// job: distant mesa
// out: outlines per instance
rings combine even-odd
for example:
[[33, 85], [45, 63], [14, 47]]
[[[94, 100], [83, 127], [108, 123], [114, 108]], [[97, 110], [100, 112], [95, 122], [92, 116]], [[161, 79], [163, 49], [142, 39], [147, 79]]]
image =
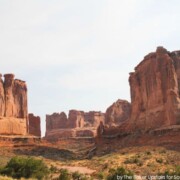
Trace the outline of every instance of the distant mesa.
[[70, 110], [69, 113], [68, 118], [67, 116], [64, 112], [58, 113], [54, 113], [51, 115], [46, 115], [46, 134], [45, 138], [48, 139], [59, 138], [68, 138], [83, 137], [81, 138], [95, 137], [98, 135], [99, 131], [99, 127], [107, 126], [108, 127], [114, 126], [116, 127], [120, 125], [120, 124], [128, 119], [130, 115], [131, 105], [126, 101], [122, 100], [118, 100], [118, 101], [114, 103], [107, 109], [106, 113], [103, 113], [99, 111], [93, 111], [87, 112], [75, 110]]

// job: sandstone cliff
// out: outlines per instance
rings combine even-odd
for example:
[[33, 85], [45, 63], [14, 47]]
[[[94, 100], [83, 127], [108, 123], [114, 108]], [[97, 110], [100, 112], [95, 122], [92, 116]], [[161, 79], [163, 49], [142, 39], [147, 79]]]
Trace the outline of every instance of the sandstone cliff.
[[129, 119], [131, 112], [131, 104], [129, 102], [125, 100], [120, 100], [120, 99], [118, 100], [109, 107], [107, 109], [105, 115], [105, 125], [112, 126], [118, 126], [120, 125], [125, 121]]
[[169, 52], [162, 47], [158, 47], [156, 52], [148, 54], [140, 64], [135, 68], [135, 72], [131, 73], [129, 80], [131, 92], [132, 112], [128, 127], [128, 130], [135, 131], [145, 131], [156, 128], [169, 126], [171, 125], [180, 124], [180, 98], [179, 100], [180, 92], [180, 51]]
[[39, 136], [40, 138], [41, 134], [41, 129], [40, 125], [41, 125], [40, 117], [38, 116], [34, 116], [34, 114], [29, 114], [28, 119], [29, 132], [28, 133], [35, 136]]
[[92, 111], [88, 112], [79, 111], [75, 110], [70, 110], [69, 113], [68, 118], [67, 116], [64, 112], [58, 113], [54, 113], [51, 115], [46, 115], [46, 138], [50, 138], [57, 137], [61, 138], [78, 137], [95, 137], [97, 134], [97, 129], [101, 122], [104, 123], [104, 120], [105, 116], [103, 113], [99, 112]]
[[19, 134], [25, 135], [27, 132], [27, 104], [27, 90], [26, 83], [23, 81], [15, 79], [13, 74], [5, 74], [4, 77], [4, 83], [1, 77], [3, 76], [1, 74], [0, 77], [0, 128], [0, 134], [16, 134], [21, 135]]

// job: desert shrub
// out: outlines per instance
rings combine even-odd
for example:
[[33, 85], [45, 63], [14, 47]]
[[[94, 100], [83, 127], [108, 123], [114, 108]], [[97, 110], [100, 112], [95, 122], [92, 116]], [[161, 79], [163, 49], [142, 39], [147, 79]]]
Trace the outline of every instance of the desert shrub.
[[161, 158], [157, 159], [156, 158], [156, 162], [161, 164], [162, 162], [163, 164], [163, 159]]
[[151, 152], [149, 151], [146, 152], [147, 155], [151, 155]]
[[52, 165], [51, 165], [50, 169], [49, 169], [51, 173], [57, 173], [59, 171], [58, 168]]
[[117, 180], [119, 175], [120, 176], [122, 177], [122, 180], [129, 179], [130, 176], [131, 178], [131, 180], [134, 180], [134, 176], [132, 172], [123, 168], [124, 167], [119, 167], [116, 169], [110, 169], [109, 173], [107, 177], [107, 180]]
[[72, 175], [73, 180], [81, 180], [83, 178], [83, 174], [82, 174], [77, 171], [75, 172], [73, 172]]
[[60, 172], [59, 180], [71, 180], [71, 175], [67, 169], [61, 169]]
[[106, 179], [105, 178], [105, 176], [103, 172], [99, 172], [97, 175], [97, 179], [100, 180]]
[[158, 153], [163, 154], [167, 153], [166, 152], [166, 150], [162, 150]]
[[143, 164], [141, 160], [136, 157], [132, 157], [132, 158], [127, 159], [123, 162], [126, 164], [137, 164], [138, 166], [142, 166]]
[[44, 177], [48, 175], [48, 169], [46, 165], [44, 164], [42, 160], [38, 160], [33, 158], [14, 157], [13, 157], [1, 171], [1, 174], [13, 177], [14, 178], [22, 178], [20, 177], [29, 178], [35, 178], [39, 180], [43, 179]]

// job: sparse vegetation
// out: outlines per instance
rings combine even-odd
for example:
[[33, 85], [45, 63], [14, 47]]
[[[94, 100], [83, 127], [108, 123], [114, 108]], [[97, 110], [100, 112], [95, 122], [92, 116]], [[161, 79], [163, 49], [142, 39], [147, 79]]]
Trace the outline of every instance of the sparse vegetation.
[[137, 164], [138, 166], [142, 166], [143, 164], [141, 160], [137, 157], [135, 156], [136, 157], [129, 158], [124, 161], [125, 164]]
[[117, 169], [110, 169], [109, 174], [107, 177], [107, 180], [117, 180], [119, 175], [120, 177], [121, 175], [122, 179], [123, 180], [127, 179], [127, 177], [131, 177], [131, 180], [134, 180], [134, 177], [132, 176], [134, 176], [132, 172], [128, 170], [126, 170], [126, 169], [122, 167], [118, 167]]
[[67, 169], [61, 169], [60, 172], [59, 180], [71, 180], [71, 176]]
[[162, 162], [163, 164], [163, 159], [162, 158], [158, 158], [157, 160], [156, 158], [156, 162], [161, 164]]
[[28, 178], [35, 178], [39, 180], [43, 179], [44, 177], [48, 175], [48, 169], [46, 165], [44, 164], [42, 160], [38, 160], [33, 158], [29, 158], [19, 157], [16, 156], [11, 159], [4, 168], [2, 168], [0, 172], [2, 175], [6, 175], [15, 178], [23, 178], [21, 177]]

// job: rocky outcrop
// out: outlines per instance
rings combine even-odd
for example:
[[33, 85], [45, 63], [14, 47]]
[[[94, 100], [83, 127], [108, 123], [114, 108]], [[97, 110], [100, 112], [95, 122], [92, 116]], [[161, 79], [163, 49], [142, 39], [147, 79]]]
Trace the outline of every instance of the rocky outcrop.
[[145, 131], [156, 128], [169, 126], [173, 125], [180, 124], [180, 98], [179, 100], [180, 92], [180, 51], [169, 52], [162, 47], [158, 47], [156, 52], [148, 54], [140, 64], [135, 68], [135, 72], [130, 73], [129, 83], [130, 83], [131, 94], [132, 110], [131, 117], [128, 126], [128, 130], [135, 131]]
[[29, 114], [28, 118], [29, 132], [28, 133], [35, 136], [39, 136], [40, 138], [41, 134], [41, 129], [40, 125], [41, 125], [40, 117], [38, 116], [34, 116], [34, 114], [30, 113], [32, 114]]
[[85, 122], [85, 127], [98, 127], [102, 121], [103, 125], [104, 124], [105, 116], [105, 114], [101, 112], [91, 111], [89, 112], [88, 112], [84, 114]]
[[26, 119], [19, 118], [9, 117], [0, 117], [0, 135], [26, 135], [27, 133], [27, 126]]
[[79, 111], [75, 110], [70, 110], [69, 112], [68, 119], [64, 112], [58, 113], [54, 113], [51, 115], [46, 115], [46, 138], [49, 139], [50, 139], [56, 136], [57, 139], [57, 137], [61, 138], [80, 137], [95, 137], [97, 134], [97, 129], [101, 122], [104, 123], [104, 119], [105, 117], [104, 113], [92, 111], [88, 112]]
[[84, 120], [85, 122], [84, 116], [84, 112], [82, 111], [70, 110], [69, 112], [69, 116], [67, 126], [67, 128], [82, 128], [84, 125]]
[[46, 115], [46, 130], [47, 132], [52, 130], [55, 129], [62, 129], [67, 127], [67, 120], [68, 122], [67, 115], [63, 112], [59, 113], [54, 113], [51, 115]]
[[27, 116], [28, 112], [27, 108], [27, 90], [26, 83], [23, 81], [15, 79], [13, 74], [5, 74], [4, 77], [4, 83], [1, 77], [3, 76], [1, 74], [0, 77], [0, 128], [0, 134], [16, 134], [20, 135], [21, 134], [23, 135], [27, 133]]
[[131, 105], [128, 101], [124, 100], [121, 100], [119, 99], [108, 108], [107, 108], [105, 116], [105, 125], [112, 126], [118, 126], [120, 125], [125, 121], [129, 119], [131, 112]]
[[5, 104], [5, 109], [4, 116], [7, 117], [25, 118], [27, 118], [27, 90], [26, 83], [23, 81], [15, 79], [13, 74], [5, 74], [4, 77], [5, 78], [4, 83]]

